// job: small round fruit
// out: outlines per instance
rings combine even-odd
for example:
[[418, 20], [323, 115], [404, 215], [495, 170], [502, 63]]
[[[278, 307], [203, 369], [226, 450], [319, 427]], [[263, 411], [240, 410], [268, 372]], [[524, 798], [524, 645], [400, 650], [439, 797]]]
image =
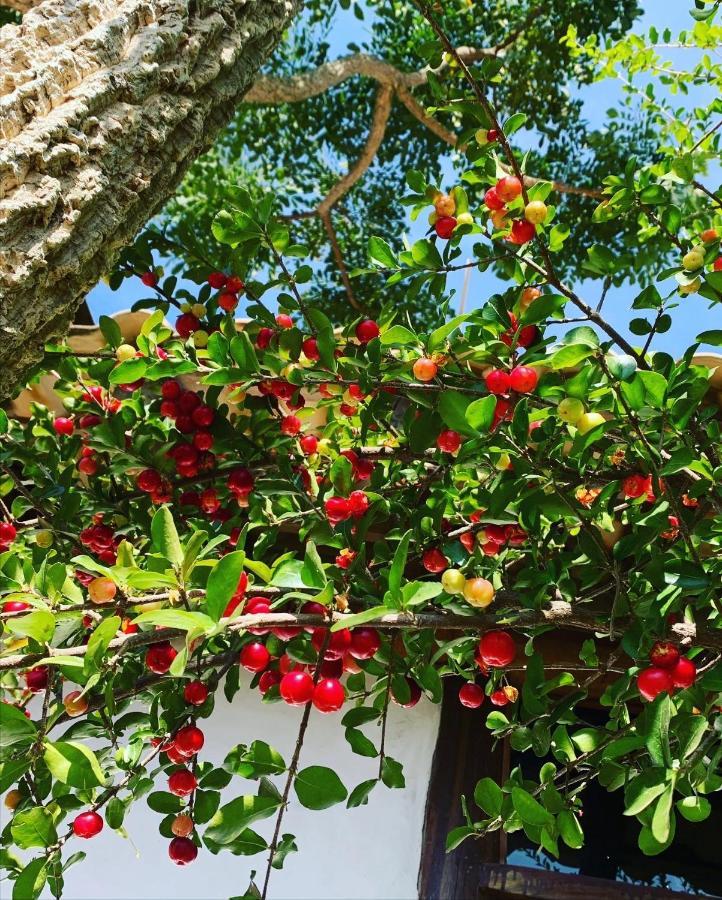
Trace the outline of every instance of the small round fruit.
[[13, 789], [7, 793], [4, 799], [4, 806], [10, 810], [16, 809], [22, 799], [22, 794], [18, 789]]
[[459, 699], [461, 704], [468, 708], [474, 709], [478, 708], [482, 705], [484, 698], [484, 690], [478, 685], [474, 683], [466, 683], [461, 688], [459, 692]]
[[421, 382], [429, 382], [435, 378], [438, 370], [438, 366], [433, 360], [426, 357], [422, 357], [417, 359], [413, 366], [413, 373], [415, 378]]
[[673, 668], [668, 670], [675, 688], [686, 688], [690, 687], [696, 682], [697, 670], [695, 663], [691, 660], [684, 656], [681, 656]]
[[403, 702], [397, 698], [394, 692], [393, 685], [390, 690], [390, 696], [394, 703], [404, 708], [412, 708], [418, 703], [421, 697], [421, 688], [415, 681], [407, 677], [405, 678], [410, 694], [409, 699], [405, 702]]
[[520, 180], [514, 176], [505, 176], [498, 181], [495, 187], [496, 193], [501, 200], [505, 203], [511, 202], [521, 195], [522, 191], [522, 185]]
[[35, 541], [38, 546], [44, 549], [46, 549], [52, 546], [54, 542], [54, 536], [52, 531], [45, 529], [37, 532], [35, 536]]
[[505, 204], [495, 188], [491, 187], [485, 192], [484, 199], [484, 203], [489, 210], [494, 211], [499, 211], [503, 209]]
[[345, 691], [340, 681], [336, 678], [323, 678], [315, 685], [313, 693], [312, 700], [314, 707], [323, 713], [329, 713], [337, 711], [342, 707], [345, 700]]
[[487, 580], [483, 578], [474, 578], [466, 580], [463, 591], [463, 595], [466, 601], [471, 605], [478, 608], [486, 608], [493, 602], [495, 591], [492, 584]]
[[72, 418], [66, 417], [56, 417], [53, 422], [53, 427], [56, 433], [60, 436], [69, 436], [73, 434], [74, 428], [74, 422]]
[[174, 743], [179, 752], [188, 757], [196, 755], [202, 748], [204, 744], [204, 735], [201, 729], [194, 725], [186, 725], [175, 734]]
[[506, 371], [499, 369], [493, 369], [485, 375], [485, 383], [490, 393], [497, 395], [506, 394], [510, 389], [510, 375]]
[[486, 632], [480, 640], [477, 652], [478, 658], [487, 666], [502, 668], [511, 664], [516, 656], [516, 648], [514, 640], [508, 632], [499, 630]]
[[177, 651], [170, 643], [166, 641], [150, 647], [146, 654], [145, 661], [146, 667], [151, 671], [157, 674], [164, 674], [168, 672], [173, 661], [177, 655]]
[[657, 667], [651, 667], [641, 671], [637, 676], [637, 686], [640, 693], [643, 698], [649, 701], [653, 700], [661, 693], [665, 692], [671, 694], [673, 690], [673, 683], [672, 676], [669, 670]]
[[190, 796], [196, 788], [198, 783], [195, 775], [188, 769], [184, 768], [174, 772], [169, 776], [168, 783], [168, 790], [173, 794], [180, 797]]
[[196, 348], [202, 349], [207, 347], [210, 337], [209, 333], [202, 329], [200, 329], [194, 332], [193, 339], [193, 343]]
[[194, 827], [192, 818], [186, 814], [178, 814], [171, 824], [171, 832], [177, 837], [186, 838], [192, 833]]
[[511, 232], [508, 240], [515, 245], [522, 245], [527, 243], [533, 239], [536, 233], [535, 227], [532, 223], [525, 220], [518, 219], [513, 222]]
[[317, 437], [313, 435], [305, 435], [300, 440], [300, 447], [304, 454], [309, 455], [313, 454], [317, 452], [319, 442]]
[[314, 684], [313, 679], [308, 672], [295, 670], [286, 673], [281, 680], [279, 686], [279, 691], [282, 698], [287, 704], [294, 706], [302, 706], [308, 703], [312, 699], [314, 691]]
[[353, 658], [361, 660], [367, 660], [373, 658], [381, 646], [381, 639], [376, 629], [369, 627], [362, 626], [355, 629], [351, 632], [351, 644], [348, 652]]
[[110, 577], [96, 577], [88, 585], [88, 595], [91, 601], [96, 604], [103, 604], [111, 602], [117, 594], [117, 586]]
[[135, 357], [136, 353], [136, 349], [132, 345], [123, 343], [116, 350], [116, 358], [119, 363], [126, 361]]
[[573, 425], [576, 425], [585, 413], [585, 407], [581, 400], [576, 398], [568, 397], [559, 402], [557, 409], [557, 415], [563, 421]]
[[442, 575], [441, 582], [443, 589], [447, 594], [454, 595], [459, 595], [463, 594], [466, 583], [466, 578], [460, 570], [449, 568]]
[[447, 568], [449, 564], [448, 560], [442, 552], [436, 548], [430, 548], [423, 553], [422, 560], [422, 564], [427, 571], [433, 574], [441, 573]]
[[525, 208], [524, 214], [526, 220], [534, 225], [542, 224], [545, 220], [548, 212], [548, 208], [544, 202], [539, 200], [535, 200], [528, 203]]
[[679, 289], [680, 293], [684, 295], [688, 295], [696, 293], [700, 290], [702, 283], [701, 279], [698, 277], [691, 282], [683, 285], [679, 285]]
[[448, 194], [438, 193], [434, 199], [434, 205], [436, 213], [440, 216], [454, 216], [456, 209], [456, 203], [454, 197]]
[[24, 677], [27, 689], [33, 693], [37, 693], [43, 690], [47, 687], [50, 673], [47, 666], [38, 666], [25, 672]]
[[518, 393], [528, 393], [533, 392], [538, 383], [539, 377], [537, 370], [531, 367], [522, 365], [514, 368], [509, 375], [510, 385], [511, 389]]
[[457, 224], [457, 219], [451, 216], [440, 216], [433, 226], [438, 237], [444, 240], [450, 239]]
[[656, 641], [652, 647], [649, 654], [649, 658], [653, 666], [668, 669], [674, 668], [680, 658], [680, 653], [678, 647], [670, 641]]
[[355, 332], [357, 340], [364, 345], [380, 335], [380, 330], [378, 325], [374, 320], [366, 319], [358, 323]]
[[593, 412], [586, 412], [580, 416], [576, 423], [577, 430], [582, 435], [587, 433], [596, 427], [603, 424], [606, 420], [602, 414]]
[[270, 660], [270, 654], [265, 645], [259, 642], [252, 642], [243, 647], [240, 654], [240, 664], [249, 671], [254, 672], [259, 672], [266, 668]]
[[519, 302], [520, 311], [525, 312], [533, 302], [541, 296], [541, 291], [535, 287], [531, 286], [523, 289]]
[[78, 815], [73, 822], [73, 831], [76, 836], [85, 839], [89, 839], [97, 835], [102, 831], [104, 824], [102, 817], [96, 811], [88, 811]]
[[459, 450], [461, 443], [461, 435], [457, 432], [453, 430], [445, 430], [438, 435], [436, 443], [439, 450], [448, 453], [454, 453]]
[[490, 695], [490, 699], [491, 703], [495, 706], [502, 707], [507, 705], [511, 702], [504, 689], [498, 689]]
[[185, 865], [189, 864], [195, 860], [198, 853], [198, 849], [192, 840], [187, 837], [183, 837], [177, 836], [170, 842], [168, 851], [170, 859], [178, 865]]
[[207, 698], [209, 691], [207, 686], [199, 680], [195, 680], [185, 685], [184, 690], [184, 700], [188, 703], [194, 706], [199, 706], [203, 704]]
[[62, 701], [66, 712], [69, 717], [75, 717], [82, 716], [88, 709], [89, 703], [86, 697], [81, 695], [81, 691], [75, 690], [67, 694]]
[[474, 218], [470, 212], [463, 212], [456, 216], [457, 225], [474, 225]]
[[700, 237], [703, 242], [708, 243], [717, 240], [719, 236], [717, 230], [714, 228], [708, 228], [701, 232]]
[[694, 271], [700, 268], [704, 265], [704, 258], [705, 256], [703, 248], [693, 248], [683, 256], [682, 263], [685, 269], [689, 271]]

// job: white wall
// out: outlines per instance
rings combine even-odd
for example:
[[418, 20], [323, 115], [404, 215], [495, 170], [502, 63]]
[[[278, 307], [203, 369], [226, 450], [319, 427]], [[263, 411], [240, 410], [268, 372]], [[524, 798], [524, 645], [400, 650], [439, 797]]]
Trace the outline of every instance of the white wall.
[[[300, 851], [287, 857], [283, 870], [272, 872], [269, 897], [278, 900], [361, 900], [409, 900], [418, 896], [416, 887], [427, 786], [439, 719], [439, 708], [424, 699], [411, 711], [391, 706], [387, 731], [387, 752], [403, 763], [407, 786], [402, 790], [390, 790], [379, 784], [370, 796], [368, 805], [347, 811], [344, 803], [321, 812], [301, 808], [293, 794], [281, 831], [295, 834]], [[193, 864], [179, 868], [167, 858], [167, 841], [157, 833], [160, 815], [150, 811], [143, 799], [134, 804], [125, 821], [130, 841], [107, 828], [90, 841], [72, 840], [66, 845], [66, 855], [83, 848], [88, 854], [86, 860], [71, 867], [66, 876], [65, 900], [200, 900], [221, 900], [245, 892], [251, 869], [256, 869], [260, 881], [265, 871], [265, 855], [238, 857], [222, 852], [216, 857], [202, 849]], [[295, 742], [301, 711], [278, 704], [262, 704], [259, 694], [242, 688], [230, 706], [219, 691], [214, 717], [201, 723], [207, 737], [202, 757], [220, 763], [231, 746], [260, 739], [272, 744], [289, 762]], [[300, 761], [301, 768], [315, 764], [333, 766], [349, 790], [377, 773], [379, 761], [354, 755], [345, 741], [339, 715], [322, 715], [313, 710]], [[236, 776], [224, 793], [225, 800], [254, 790], [255, 784]], [[274, 818], [251, 826], [270, 840]], [[378, 746], [380, 730], [372, 725], [363, 728]]]

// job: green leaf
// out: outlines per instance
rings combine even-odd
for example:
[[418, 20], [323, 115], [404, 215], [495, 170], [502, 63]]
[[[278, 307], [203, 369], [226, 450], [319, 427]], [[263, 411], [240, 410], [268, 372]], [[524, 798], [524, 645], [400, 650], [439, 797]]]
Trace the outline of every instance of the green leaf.
[[645, 708], [644, 724], [645, 743], [653, 763], [658, 766], [670, 765], [669, 728], [671, 714], [671, 699], [666, 693], [660, 695], [650, 704]]
[[375, 745], [362, 731], [356, 728], [346, 728], [345, 733], [345, 738], [351, 747], [352, 751], [357, 754], [363, 756], [373, 758], [378, 756], [378, 751]]
[[398, 598], [400, 592], [400, 588], [407, 560], [409, 544], [412, 536], [412, 530], [408, 530], [402, 537], [397, 546], [389, 573], [388, 582], [388, 589], [394, 598]]
[[717, 346], [722, 346], [722, 330], [717, 329], [715, 330], [710, 330], [700, 333], [695, 339], [696, 342], [706, 344]]
[[552, 828], [554, 824], [554, 817], [533, 797], [525, 790], [516, 786], [512, 788], [512, 802], [515, 810], [525, 824], [541, 827], [547, 827]]
[[115, 636], [121, 624], [121, 619], [117, 616], [111, 616], [98, 624], [91, 632], [83, 662], [84, 675], [88, 676], [100, 670], [104, 656], [110, 643]]
[[46, 847], [57, 842], [57, 834], [51, 813], [43, 807], [33, 807], [33, 808], [16, 812], [12, 820], [10, 828], [11, 834], [14, 841], [20, 849], [28, 849], [32, 847]]
[[677, 801], [676, 806], [683, 818], [691, 822], [702, 822], [710, 816], [712, 809], [710, 802], [705, 797], [695, 796], [690, 797], [686, 797]]
[[147, 366], [147, 360], [140, 358], [133, 358], [120, 363], [114, 367], [109, 376], [109, 382], [112, 384], [129, 384], [143, 378], [146, 372]]
[[52, 638], [55, 628], [55, 617], [51, 612], [44, 610], [37, 610], [28, 614], [7, 619], [4, 623], [8, 631], [16, 635], [28, 637], [42, 644], [46, 643]]
[[291, 834], [284, 834], [278, 844], [272, 862], [273, 869], [282, 869], [284, 863], [286, 858], [290, 853], [299, 851], [295, 841], [295, 837]]
[[243, 571], [245, 556], [244, 551], [233, 551], [223, 556], [213, 568], [208, 578], [204, 608], [213, 621], [218, 622], [223, 614], [226, 607], [238, 589], [239, 580]]
[[314, 542], [309, 540], [306, 545], [303, 567], [301, 570], [301, 578], [306, 586], [318, 588], [322, 588], [327, 584], [327, 579], [324, 567]]
[[244, 778], [255, 779], [265, 776], [278, 775], [286, 770], [286, 764], [280, 753], [268, 744], [260, 740], [255, 740], [247, 749], [240, 744], [226, 756], [223, 765], [226, 770], [239, 775]]
[[471, 428], [475, 431], [487, 433], [493, 421], [497, 398], [491, 394], [474, 401], [466, 407], [465, 416], [466, 420]]
[[243, 795], [222, 806], [213, 817], [204, 833], [204, 837], [223, 845], [233, 843], [251, 823], [270, 817], [282, 802], [274, 797], [250, 795]]
[[661, 768], [649, 769], [632, 779], [625, 789], [625, 807], [624, 816], [630, 816], [637, 815], [645, 809], [662, 794], [666, 787], [667, 781], [666, 771]]
[[498, 817], [501, 813], [504, 796], [502, 791], [498, 784], [491, 778], [486, 777], [477, 782], [474, 792], [474, 799], [476, 803], [489, 817], [494, 818]]
[[670, 836], [672, 817], [673, 816], [672, 809], [674, 786], [671, 782], [666, 788], [657, 801], [652, 818], [651, 827], [652, 837], [661, 844], [667, 842]]
[[46, 742], [44, 746], [44, 760], [52, 775], [63, 783], [79, 789], [87, 789], [105, 784], [105, 777], [95, 753], [82, 743], [70, 741], [52, 743]]
[[47, 860], [43, 857], [39, 857], [26, 864], [22, 871], [18, 876], [14, 883], [13, 887], [12, 900], [35, 900], [41, 893], [47, 879]]
[[246, 331], [242, 331], [232, 338], [230, 344], [230, 352], [233, 359], [236, 363], [242, 374], [247, 376], [255, 374], [259, 369], [259, 365], [255, 350]]
[[183, 802], [180, 797], [165, 791], [157, 791], [149, 794], [147, 798], [147, 803], [150, 809], [156, 812], [164, 814], [175, 814], [179, 813], [183, 806]]
[[378, 606], [347, 616], [332, 625], [331, 631], [334, 632], [344, 629], [352, 628], [370, 621], [372, 621], [393, 611], [391, 608], [384, 606]]
[[347, 799], [347, 791], [337, 774], [330, 768], [319, 766], [311, 766], [298, 772], [294, 781], [294, 789], [301, 804], [306, 808], [316, 810], [326, 809]]
[[443, 261], [434, 243], [427, 239], [420, 239], [413, 244], [411, 248], [412, 259], [417, 266], [429, 269], [437, 270], [443, 267]]
[[594, 353], [594, 350], [585, 344], [576, 344], [562, 347], [551, 355], [547, 360], [547, 364], [553, 369], [557, 370], [574, 367]]
[[418, 344], [418, 339], [414, 332], [403, 326], [399, 325], [395, 325], [380, 334], [380, 343], [385, 346], [396, 345], [401, 345], [406, 346]]
[[378, 779], [371, 779], [361, 783], [354, 788], [348, 798], [346, 806], [350, 809], [363, 805], [367, 805], [370, 792], [378, 783]]
[[21, 710], [14, 706], [3, 702], [0, 706], [0, 749], [26, 744], [31, 744], [37, 736], [37, 730], [32, 721], [27, 718]]
[[389, 756], [385, 756], [381, 768], [381, 779], [385, 786], [390, 789], [394, 788], [401, 789], [405, 787], [405, 778], [403, 774], [403, 767], [401, 763]]
[[267, 849], [267, 843], [263, 837], [251, 829], [246, 827], [227, 847], [235, 854], [238, 855], [251, 856], [264, 851]]
[[469, 400], [467, 395], [451, 390], [444, 390], [440, 395], [437, 407], [438, 412], [444, 422], [448, 427], [468, 436], [476, 436], [476, 430], [469, 425], [466, 418], [466, 412], [469, 405]]
[[159, 553], [176, 569], [180, 569], [183, 561], [183, 554], [178, 534], [170, 508], [164, 505], [157, 510], [151, 522], [151, 534], [154, 546]]
[[368, 254], [371, 260], [377, 263], [384, 268], [398, 268], [398, 261], [396, 255], [389, 245], [384, 239], [375, 236], [371, 236], [368, 242]]
[[557, 817], [557, 822], [560, 834], [565, 843], [572, 849], [579, 849], [583, 846], [584, 840], [584, 835], [578, 819], [574, 812], [565, 809], [560, 812]]
[[476, 832], [474, 828], [470, 826], [458, 826], [449, 832], [446, 839], [446, 851], [449, 852], [455, 849], [466, 839], [476, 834]]
[[189, 632], [194, 630], [209, 631], [215, 629], [214, 620], [202, 613], [179, 609], [167, 609], [155, 610], [139, 615], [133, 621], [139, 625], [145, 624], [178, 629]]

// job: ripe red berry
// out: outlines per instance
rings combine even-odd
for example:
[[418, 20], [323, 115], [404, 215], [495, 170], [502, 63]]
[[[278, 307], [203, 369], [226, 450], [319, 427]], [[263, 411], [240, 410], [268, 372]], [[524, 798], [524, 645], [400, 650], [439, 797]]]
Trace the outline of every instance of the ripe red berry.
[[238, 305], [238, 298], [235, 293], [233, 293], [226, 291], [221, 294], [218, 298], [218, 306], [223, 310], [227, 312], [234, 312]]
[[499, 135], [499, 131], [496, 129], [489, 129], [486, 134], [486, 137], [489, 142], [494, 142], [498, 139]]
[[476, 709], [482, 705], [484, 698], [484, 690], [478, 685], [474, 683], [466, 683], [460, 688], [459, 695], [459, 699], [462, 705], [469, 708]]
[[265, 645], [259, 642], [254, 642], [245, 645], [241, 650], [240, 659], [240, 664], [249, 671], [254, 672], [259, 672], [266, 668], [270, 660], [270, 654]]
[[499, 689], [490, 694], [490, 700], [493, 705], [498, 706], [505, 706], [509, 704], [510, 700], [506, 693], [503, 689]]
[[289, 415], [282, 418], [280, 427], [283, 434], [290, 436], [295, 436], [300, 432], [302, 425], [301, 421], [297, 416]]
[[649, 659], [653, 666], [668, 669], [674, 668], [680, 658], [680, 653], [678, 647], [669, 641], [656, 641], [652, 647], [649, 654]]
[[351, 515], [355, 518], [361, 518], [366, 512], [370, 504], [369, 498], [365, 492], [360, 490], [355, 490], [349, 495], [348, 502], [348, 508]]
[[403, 702], [395, 696], [393, 685], [390, 690], [390, 696], [394, 703], [404, 708], [412, 708], [419, 702], [421, 695], [421, 688], [415, 681], [410, 678], [406, 677], [406, 683], [409, 689], [410, 695], [408, 701]]
[[316, 685], [313, 692], [312, 700], [314, 707], [323, 713], [329, 713], [337, 711], [342, 707], [345, 699], [345, 691], [340, 681], [336, 678], [322, 678]]
[[235, 494], [241, 496], [245, 496], [253, 490], [254, 484], [254, 479], [252, 474], [247, 468], [239, 468], [231, 470], [226, 483], [229, 490]]
[[204, 742], [204, 735], [201, 729], [194, 725], [187, 725], [180, 729], [176, 734], [174, 740], [174, 744], [179, 751], [186, 756], [192, 756], [198, 753], [202, 749]]
[[74, 422], [72, 418], [66, 417], [56, 417], [53, 423], [53, 427], [56, 433], [60, 436], [69, 436], [73, 434], [74, 428]]
[[164, 674], [168, 672], [173, 661], [177, 655], [175, 648], [168, 642], [161, 642], [150, 647], [147, 652], [145, 658], [145, 665], [151, 671], [157, 674]]
[[[345, 653], [349, 651], [352, 643], [351, 632], [345, 628], [331, 634], [325, 652], [325, 659], [329, 660], [342, 659]], [[318, 628], [313, 630], [312, 637], [312, 645], [317, 652], [320, 652], [325, 642], [326, 629], [322, 628]]]
[[283, 675], [279, 685], [279, 691], [283, 700], [290, 705], [297, 706], [302, 706], [309, 702], [313, 697], [314, 687], [313, 679], [309, 673], [304, 671], [294, 670]]
[[49, 676], [49, 669], [45, 666], [39, 666], [29, 670], [24, 674], [24, 678], [27, 687], [31, 692], [36, 693], [43, 690], [47, 687]]
[[375, 628], [361, 626], [355, 629], [351, 633], [351, 644], [348, 653], [356, 659], [365, 660], [371, 659], [377, 652], [381, 645], [380, 637]]
[[488, 209], [493, 210], [499, 210], [503, 209], [505, 204], [503, 199], [499, 195], [495, 187], [490, 187], [485, 193], [484, 198], [484, 202]]
[[522, 185], [519, 179], [514, 176], [506, 176], [498, 180], [495, 187], [496, 195], [505, 203], [511, 202], [522, 194]]
[[76, 836], [85, 839], [89, 839], [97, 835], [103, 829], [104, 823], [102, 818], [96, 811], [87, 811], [76, 816], [73, 822], [73, 831]]
[[424, 552], [422, 559], [422, 563], [424, 567], [428, 572], [436, 574], [444, 571], [448, 568], [449, 564], [448, 560], [440, 550], [436, 548], [430, 548]]
[[513, 639], [508, 632], [496, 630], [485, 633], [480, 640], [477, 651], [477, 663], [479, 659], [487, 666], [502, 667], [509, 666], [516, 656], [516, 647]]
[[274, 335], [274, 331], [270, 328], [264, 327], [259, 330], [256, 339], [256, 345], [259, 349], [263, 350], [267, 349]]
[[230, 275], [227, 279], [225, 286], [226, 290], [231, 293], [238, 294], [245, 290], [245, 284], [239, 276], [235, 275]]
[[2, 611], [6, 613], [17, 612], [22, 612], [31, 608], [31, 604], [21, 601], [5, 601], [2, 606]]
[[279, 327], [283, 329], [289, 329], [293, 327], [293, 321], [290, 315], [284, 313], [280, 313], [275, 316], [276, 323]]
[[176, 321], [176, 331], [181, 338], [187, 338], [195, 332], [201, 329], [201, 325], [200, 320], [192, 313], [183, 313]]
[[145, 469], [139, 473], [136, 479], [136, 484], [139, 490], [149, 493], [153, 493], [161, 487], [161, 475], [155, 469]]
[[190, 770], [184, 768], [172, 773], [168, 780], [168, 788], [171, 793], [177, 796], [182, 797], [190, 795], [196, 788], [198, 783], [196, 777]]
[[207, 279], [208, 284], [215, 290], [219, 290], [225, 286], [227, 281], [227, 277], [224, 273], [216, 271], [210, 274]]
[[209, 692], [207, 687], [203, 682], [196, 680], [186, 684], [184, 688], [184, 700], [188, 703], [195, 706], [199, 706], [203, 704], [207, 698]]
[[306, 435], [300, 439], [300, 446], [305, 455], [310, 455], [315, 453], [318, 447], [318, 439], [313, 435]]
[[364, 344], [379, 336], [380, 330], [376, 322], [370, 319], [365, 319], [358, 323], [355, 331], [357, 340], [361, 343]]
[[280, 683], [282, 676], [279, 671], [269, 669], [263, 672], [260, 677], [258, 685], [260, 693], [264, 696], [272, 686]]
[[0, 545], [9, 546], [15, 539], [17, 535], [17, 529], [12, 523], [4, 521], [0, 521]]
[[311, 361], [318, 361], [320, 358], [320, 351], [319, 351], [317, 339], [313, 337], [309, 337], [304, 340], [302, 344], [302, 349], [305, 356]]
[[671, 676], [673, 685], [678, 688], [687, 688], [691, 686], [696, 682], [697, 670], [695, 663], [691, 660], [684, 656], [681, 656], [673, 668], [667, 670]]
[[186, 865], [192, 862], [196, 859], [199, 850], [190, 838], [177, 836], [173, 838], [169, 845], [169, 858], [178, 865]]
[[673, 690], [673, 681], [671, 672], [669, 670], [657, 667], [651, 667], [641, 671], [637, 676], [637, 686], [640, 693], [643, 698], [649, 701], [654, 700], [660, 693], [665, 692], [671, 695]]
[[521, 365], [514, 368], [509, 375], [511, 389], [518, 393], [530, 393], [536, 388], [539, 378], [537, 370], [528, 366]]
[[98, 461], [92, 456], [84, 456], [78, 463], [78, 470], [83, 474], [87, 476], [92, 476], [96, 474], [98, 469]]
[[716, 271], [722, 271], [722, 256], [720, 256], [714, 261], [713, 266], [713, 270]]
[[511, 243], [518, 245], [522, 245], [532, 240], [536, 233], [536, 226], [525, 219], [518, 219], [513, 222], [512, 226], [511, 233], [508, 239]]
[[452, 453], [456, 452], [459, 448], [461, 444], [461, 435], [457, 432], [453, 430], [445, 430], [440, 433], [436, 441], [438, 449], [443, 452]]
[[335, 525], [349, 518], [351, 514], [348, 500], [344, 498], [333, 496], [326, 500], [324, 506], [327, 517], [331, 525]]
[[505, 394], [510, 390], [511, 382], [510, 375], [506, 371], [499, 369], [493, 369], [485, 375], [485, 380], [486, 386], [490, 393], [498, 395]]
[[457, 219], [452, 216], [440, 216], [436, 221], [434, 226], [437, 236], [442, 239], [446, 240], [450, 239], [457, 224]]
[[140, 279], [143, 285], [151, 288], [156, 286], [158, 282], [158, 278], [155, 272], [149, 270], [141, 274]]

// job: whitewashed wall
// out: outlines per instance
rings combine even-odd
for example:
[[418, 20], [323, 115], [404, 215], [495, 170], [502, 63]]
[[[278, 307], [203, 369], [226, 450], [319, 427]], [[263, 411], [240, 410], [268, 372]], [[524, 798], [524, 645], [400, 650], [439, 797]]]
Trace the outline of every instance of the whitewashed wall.
[[[390, 790], [381, 785], [373, 789], [368, 805], [347, 811], [343, 804], [324, 811], [308, 811], [299, 806], [294, 793], [283, 823], [283, 831], [296, 834], [299, 852], [288, 857], [282, 871], [273, 871], [269, 896], [278, 900], [361, 900], [409, 900], [415, 898], [426, 793], [439, 719], [439, 708], [424, 699], [411, 711], [391, 706], [387, 734], [387, 753], [403, 763], [407, 786], [402, 790]], [[244, 893], [252, 867], [262, 875], [265, 870], [265, 857], [238, 857], [225, 853], [214, 856], [202, 849], [192, 865], [179, 868], [167, 858], [168, 841], [157, 833], [159, 814], [151, 812], [143, 800], [136, 803], [124, 822], [131, 840], [126, 840], [106, 827], [101, 835], [89, 841], [71, 840], [65, 851], [86, 850], [88, 857], [67, 872], [65, 900], [219, 900]], [[220, 762], [231, 746], [256, 739], [264, 739], [290, 760], [302, 712], [279, 704], [262, 705], [259, 694], [242, 689], [230, 705], [220, 693], [213, 717], [202, 724], [207, 738], [202, 757]], [[337, 716], [313, 712], [301, 756], [301, 767], [314, 764], [334, 766], [349, 791], [361, 781], [376, 776], [378, 761], [354, 755], [345, 740]], [[254, 783], [236, 777], [223, 794], [226, 799], [254, 790]], [[274, 819], [251, 826], [269, 840]], [[379, 730], [367, 725], [364, 729], [378, 746]]]

